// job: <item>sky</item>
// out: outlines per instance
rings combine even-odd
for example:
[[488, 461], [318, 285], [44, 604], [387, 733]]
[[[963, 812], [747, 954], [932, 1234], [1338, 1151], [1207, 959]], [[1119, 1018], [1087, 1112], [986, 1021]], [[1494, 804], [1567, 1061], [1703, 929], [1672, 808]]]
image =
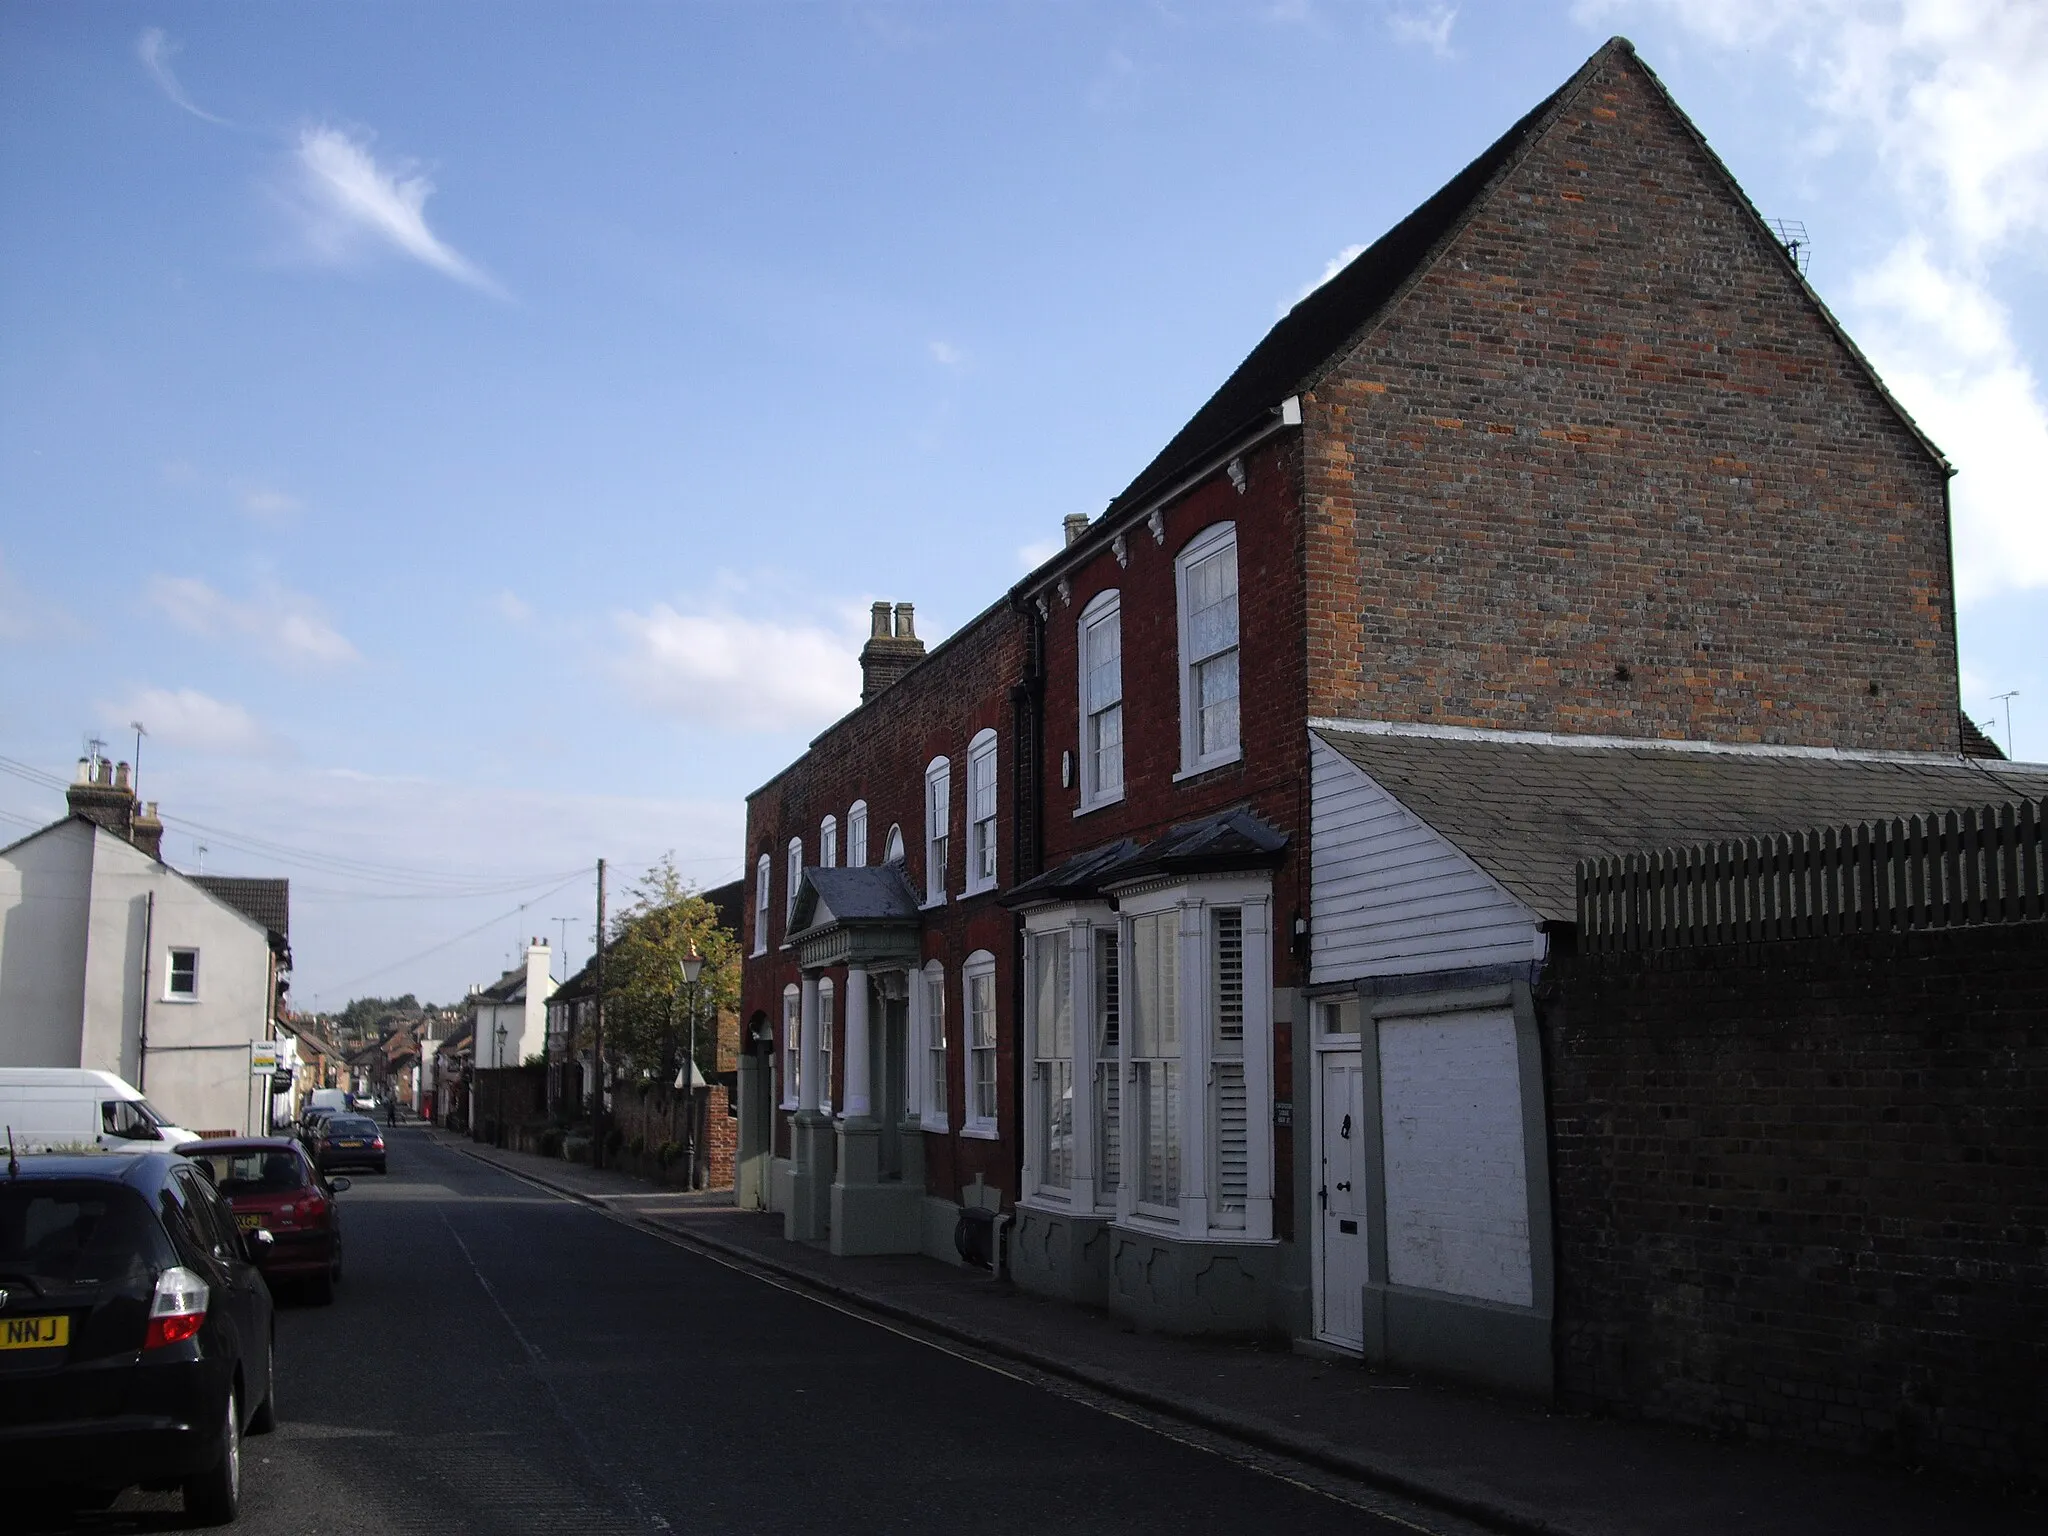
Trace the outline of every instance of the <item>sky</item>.
[[590, 954], [596, 858], [612, 865], [613, 901], [665, 853], [700, 887], [740, 876], [745, 797], [858, 698], [858, 649], [873, 600], [914, 601], [923, 637], [942, 638], [1055, 548], [1064, 514], [1099, 512], [1293, 302], [1422, 200], [1617, 32], [1631, 37], [1765, 214], [1806, 226], [1812, 283], [1951, 462], [1964, 708], [2025, 760], [2048, 760], [2048, 8], [2030, 0], [1666, 0], [1037, 3], [103, 3], [15, 0], [0, 9], [0, 693], [0, 843], [60, 816], [63, 783], [90, 737], [132, 758], [180, 869], [291, 877], [298, 1007], [404, 992], [450, 1001], [546, 935], [563, 974]]

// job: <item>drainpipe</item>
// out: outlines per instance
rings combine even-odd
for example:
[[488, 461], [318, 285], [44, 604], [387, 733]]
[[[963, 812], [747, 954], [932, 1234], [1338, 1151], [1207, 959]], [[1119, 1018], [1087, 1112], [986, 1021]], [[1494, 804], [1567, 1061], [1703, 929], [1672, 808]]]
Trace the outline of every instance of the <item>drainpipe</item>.
[[146, 892], [145, 938], [142, 968], [138, 1039], [138, 1055], [136, 1085], [137, 1091], [146, 1093], [147, 1030], [152, 968], [154, 890]]

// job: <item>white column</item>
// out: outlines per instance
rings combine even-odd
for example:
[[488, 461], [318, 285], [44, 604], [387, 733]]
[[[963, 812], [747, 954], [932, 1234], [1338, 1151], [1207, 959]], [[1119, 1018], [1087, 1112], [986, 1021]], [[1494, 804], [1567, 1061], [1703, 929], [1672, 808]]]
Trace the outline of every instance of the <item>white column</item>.
[[806, 971], [801, 978], [800, 1008], [799, 1113], [817, 1114], [821, 1100], [820, 1080], [822, 1068], [819, 1034], [819, 992], [817, 975]]
[[863, 968], [848, 967], [845, 1006], [844, 1114], [849, 1117], [868, 1117], [871, 1113], [869, 1041], [869, 990], [867, 974]]

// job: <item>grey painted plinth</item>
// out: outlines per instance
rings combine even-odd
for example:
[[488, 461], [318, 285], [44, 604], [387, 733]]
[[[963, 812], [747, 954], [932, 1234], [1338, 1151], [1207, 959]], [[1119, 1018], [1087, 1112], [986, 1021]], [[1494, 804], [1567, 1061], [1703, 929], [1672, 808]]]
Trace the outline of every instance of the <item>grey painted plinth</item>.
[[1016, 1208], [1009, 1258], [1011, 1279], [1020, 1289], [1064, 1301], [1098, 1307], [1108, 1306], [1110, 1238], [1110, 1218], [1105, 1215], [1084, 1215], [1020, 1203]]
[[793, 1208], [792, 1182], [795, 1170], [794, 1160], [785, 1158], [773, 1158], [769, 1161], [767, 1183], [769, 1212], [786, 1214]]
[[920, 1251], [925, 1255], [958, 1267], [965, 1267], [954, 1240], [962, 1208], [955, 1202], [926, 1194], [921, 1201], [922, 1239]]
[[879, 1177], [880, 1126], [866, 1117], [849, 1117], [837, 1127], [837, 1175], [829, 1188], [830, 1250], [835, 1256], [917, 1253], [921, 1246], [923, 1189], [900, 1179], [884, 1181]]
[[1221, 1242], [1184, 1239], [1113, 1225], [1109, 1229], [1107, 1308], [1114, 1314], [1145, 1328], [1174, 1334], [1261, 1334], [1285, 1332], [1282, 1244], [1275, 1242]]
[[1370, 1361], [1434, 1373], [1549, 1401], [1554, 1393], [1552, 1320], [1546, 1311], [1369, 1282], [1363, 1289], [1364, 1356]]
[[835, 1168], [835, 1135], [831, 1121], [820, 1113], [799, 1111], [792, 1125], [793, 1168], [790, 1180], [790, 1203], [785, 1214], [785, 1236], [792, 1241], [818, 1241], [828, 1236], [830, 1212], [830, 1190]]

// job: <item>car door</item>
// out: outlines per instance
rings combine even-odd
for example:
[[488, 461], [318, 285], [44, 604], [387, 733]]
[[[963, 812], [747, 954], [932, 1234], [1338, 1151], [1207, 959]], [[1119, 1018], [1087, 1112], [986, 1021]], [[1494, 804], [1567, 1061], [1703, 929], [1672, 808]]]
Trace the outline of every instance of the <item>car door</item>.
[[245, 1255], [243, 1241], [230, 1206], [196, 1170], [188, 1167], [177, 1170], [179, 1190], [194, 1227], [222, 1281], [250, 1398], [241, 1405], [245, 1415], [252, 1410], [265, 1392], [270, 1373], [271, 1298], [261, 1274]]

